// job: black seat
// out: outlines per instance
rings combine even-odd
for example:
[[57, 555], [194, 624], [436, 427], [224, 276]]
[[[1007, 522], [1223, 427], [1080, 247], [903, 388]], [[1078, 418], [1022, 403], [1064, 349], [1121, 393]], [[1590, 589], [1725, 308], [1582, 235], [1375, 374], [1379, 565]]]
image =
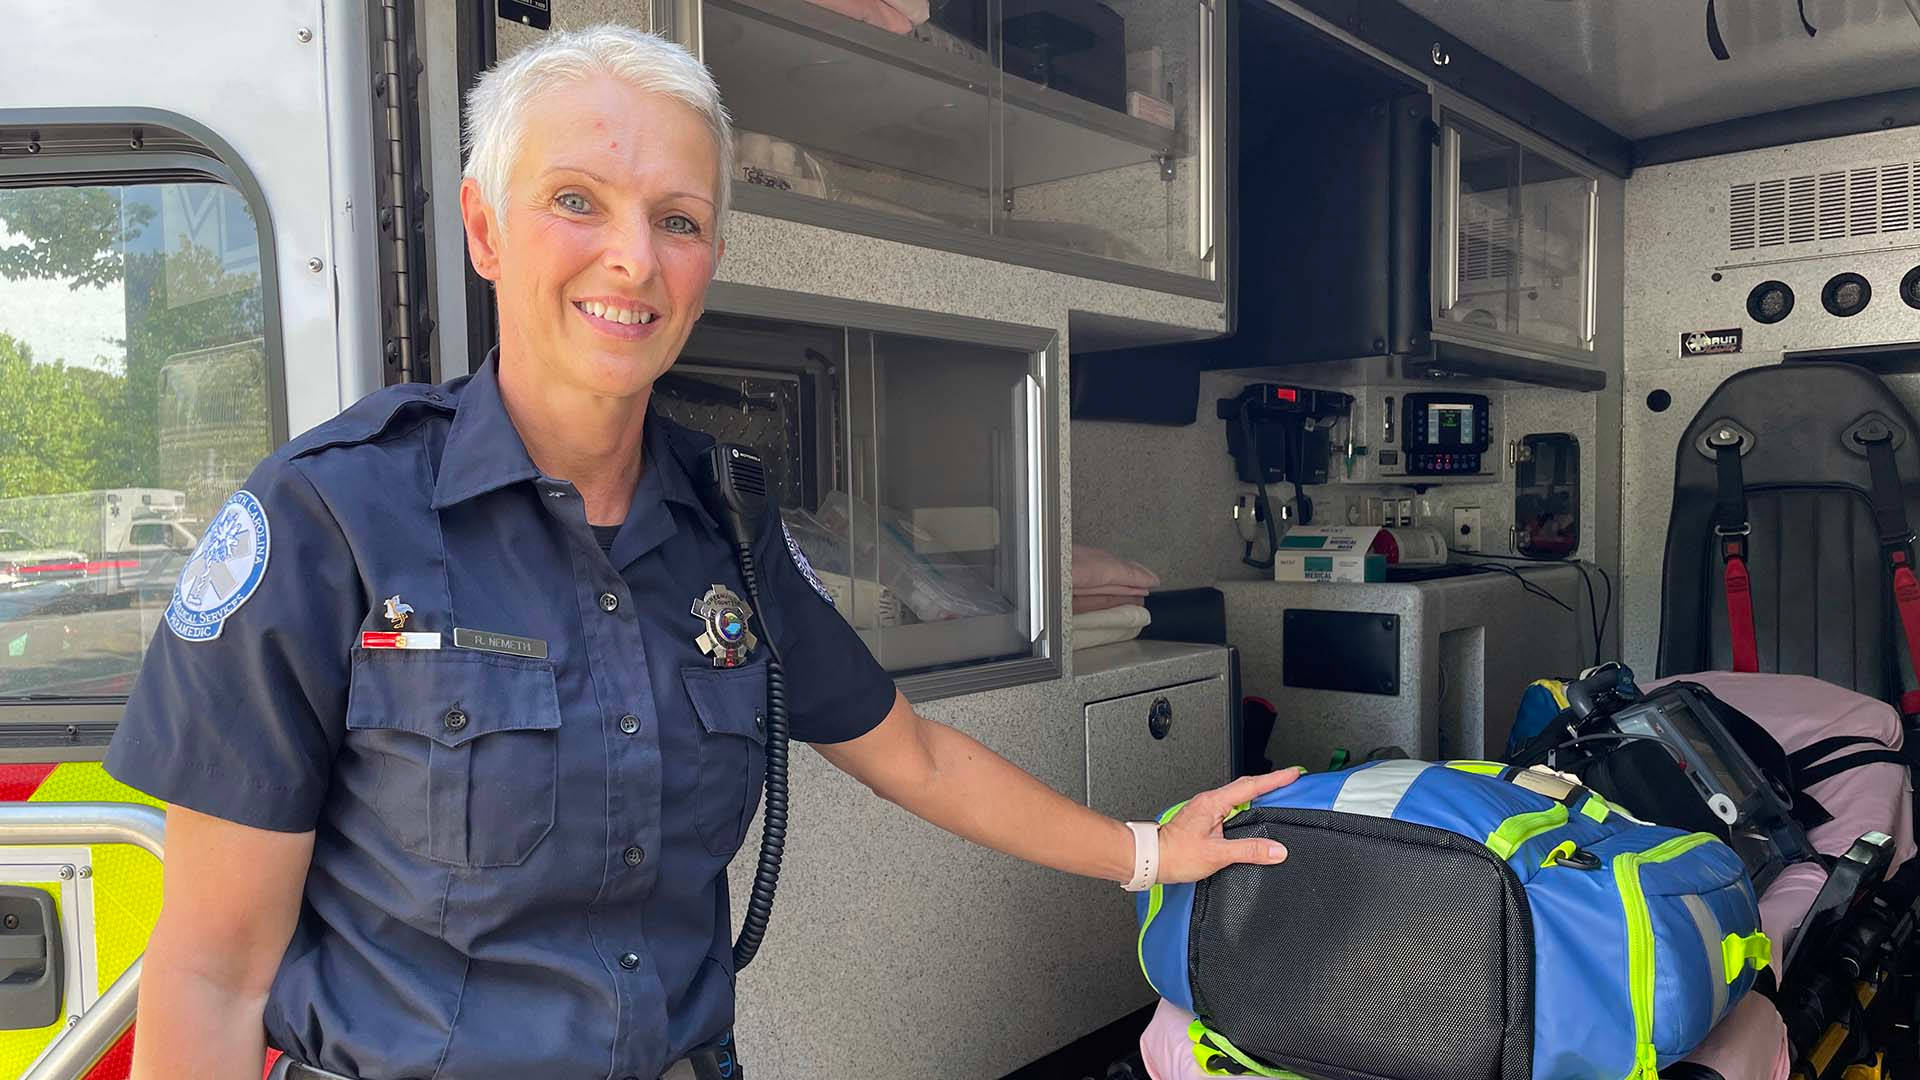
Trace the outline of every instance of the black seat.
[[1729, 430], [1741, 438], [1740, 462], [1751, 529], [1746, 552], [1759, 671], [1811, 675], [1898, 704], [1903, 685], [1904, 644], [1871, 500], [1870, 459], [1854, 437], [1875, 416], [1892, 429], [1893, 450], [1909, 521], [1920, 522], [1920, 445], [1911, 413], [1878, 377], [1854, 365], [1822, 362], [1785, 364], [1745, 371], [1726, 379], [1696, 414], [1678, 448], [1664, 569], [1658, 673], [1662, 676], [1733, 668], [1722, 558], [1714, 521], [1718, 484], [1714, 435]]

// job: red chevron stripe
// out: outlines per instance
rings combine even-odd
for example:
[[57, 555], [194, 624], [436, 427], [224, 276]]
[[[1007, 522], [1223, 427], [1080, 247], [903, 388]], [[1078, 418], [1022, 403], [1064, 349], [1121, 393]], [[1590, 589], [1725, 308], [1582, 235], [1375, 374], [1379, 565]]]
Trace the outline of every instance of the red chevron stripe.
[[57, 767], [54, 763], [41, 764], [0, 764], [0, 802], [15, 802], [27, 800]]

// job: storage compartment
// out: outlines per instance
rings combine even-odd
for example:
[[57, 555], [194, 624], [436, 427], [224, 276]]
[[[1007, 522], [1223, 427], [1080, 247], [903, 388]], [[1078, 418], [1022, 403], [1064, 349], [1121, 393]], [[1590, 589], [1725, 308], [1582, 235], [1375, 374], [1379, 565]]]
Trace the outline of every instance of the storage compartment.
[[1225, 680], [1217, 677], [1091, 703], [1085, 706], [1088, 772], [1087, 805], [1098, 812], [1126, 820], [1153, 820], [1174, 804], [1226, 782], [1231, 752], [1228, 692]]
[[1215, 219], [1226, 204], [1216, 164], [1225, 137], [1217, 104], [1224, 85], [1225, 24], [1209, 0], [762, 0], [698, 0], [698, 28], [678, 26], [677, 37], [699, 43], [736, 121], [735, 193], [745, 209], [1098, 276], [1173, 285], [1172, 278], [1140, 278], [1129, 267], [1188, 279], [1177, 290], [1216, 296]]
[[[656, 384], [655, 409], [719, 439], [752, 445], [766, 461], [788, 530], [874, 656], [922, 697], [956, 687], [951, 678], [965, 671], [969, 690], [1055, 674], [1049, 612], [1058, 609], [1048, 561], [1053, 558], [1050, 481], [1055, 472], [1046, 386], [1051, 378], [1050, 335], [1010, 327], [1003, 333], [926, 334], [886, 332], [854, 325], [709, 314], [695, 327], [679, 363]], [[1029, 349], [1009, 343], [1023, 336], [1034, 341]], [[875, 322], [908, 322], [894, 312]]]
[[1597, 184], [1593, 173], [1545, 147], [1446, 111], [1441, 118], [1441, 185], [1436, 241], [1442, 262], [1435, 334], [1445, 337], [1468, 330], [1467, 338], [1498, 346], [1504, 341], [1580, 360], [1591, 351], [1594, 331], [1594, 248], [1597, 226]]

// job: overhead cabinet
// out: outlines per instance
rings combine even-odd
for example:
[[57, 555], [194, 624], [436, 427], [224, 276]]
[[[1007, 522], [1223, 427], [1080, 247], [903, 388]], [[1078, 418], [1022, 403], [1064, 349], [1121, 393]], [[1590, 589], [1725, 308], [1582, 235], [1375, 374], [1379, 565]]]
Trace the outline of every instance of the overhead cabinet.
[[1435, 211], [1436, 282], [1433, 335], [1439, 341], [1576, 364], [1590, 364], [1595, 332], [1595, 256], [1598, 206], [1596, 173], [1545, 147], [1470, 120], [1443, 106], [1439, 112], [1439, 182]]
[[1222, 296], [1220, 229], [1226, 199], [1219, 163], [1224, 153], [1225, 19], [1212, 0], [837, 0], [664, 0], [655, 22], [696, 50], [714, 72], [736, 126], [735, 199], [750, 211], [1018, 263], [1197, 296]]
[[1464, 375], [1575, 389], [1600, 389], [1606, 378], [1594, 355], [1598, 168], [1451, 91], [1420, 80], [1273, 6], [1248, 4], [1238, 15], [1238, 56], [1260, 58], [1239, 70], [1234, 243], [1237, 322], [1230, 337], [1196, 346], [1171, 346], [1159, 352], [1202, 368], [1237, 368], [1394, 358], [1406, 376]]

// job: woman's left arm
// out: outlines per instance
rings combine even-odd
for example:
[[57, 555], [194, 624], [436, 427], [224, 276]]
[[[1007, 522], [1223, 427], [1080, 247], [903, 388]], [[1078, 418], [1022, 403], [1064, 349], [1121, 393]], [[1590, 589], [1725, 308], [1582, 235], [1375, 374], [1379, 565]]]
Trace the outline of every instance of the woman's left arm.
[[[1133, 874], [1135, 841], [1129, 827], [1058, 793], [964, 733], [921, 716], [899, 694], [882, 724], [854, 740], [814, 745], [824, 757], [882, 797], [956, 835], [1013, 856], [1075, 874], [1125, 883]], [[1159, 881], [1170, 883], [1200, 880], [1233, 863], [1274, 864], [1286, 858], [1282, 844], [1257, 838], [1226, 840], [1221, 827], [1235, 806], [1292, 782], [1300, 771], [1290, 769], [1241, 779], [1197, 795], [1161, 829]]]

